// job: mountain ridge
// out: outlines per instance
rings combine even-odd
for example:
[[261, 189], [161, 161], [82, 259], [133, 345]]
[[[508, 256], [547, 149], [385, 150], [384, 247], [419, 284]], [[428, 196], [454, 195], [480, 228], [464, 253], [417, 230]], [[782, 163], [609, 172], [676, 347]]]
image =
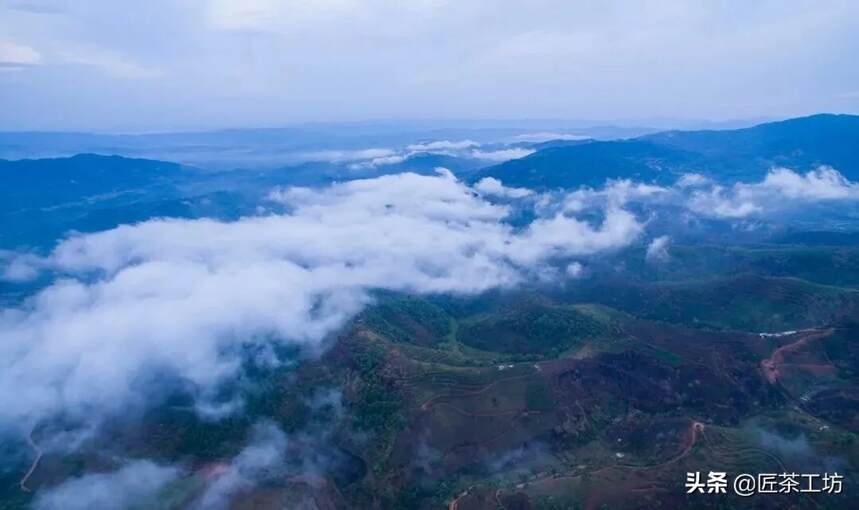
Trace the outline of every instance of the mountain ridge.
[[624, 140], [596, 141], [575, 145], [555, 146], [540, 150], [526, 157], [486, 168], [478, 172], [475, 178], [494, 177], [511, 186], [544, 189], [602, 185], [607, 179], [631, 179], [668, 185], [684, 173], [700, 173], [721, 182], [759, 180], [773, 167], [784, 166], [800, 171], [807, 171], [822, 165], [833, 166], [849, 179], [859, 180], [859, 116], [846, 114], [817, 114], [732, 130], [666, 131]]

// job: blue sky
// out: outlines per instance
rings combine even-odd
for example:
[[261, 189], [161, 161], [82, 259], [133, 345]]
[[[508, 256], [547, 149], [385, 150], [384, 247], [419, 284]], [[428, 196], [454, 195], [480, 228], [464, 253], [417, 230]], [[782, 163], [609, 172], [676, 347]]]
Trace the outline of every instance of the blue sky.
[[0, 0], [0, 129], [136, 131], [284, 125], [297, 122], [413, 118], [557, 118], [641, 122], [656, 118], [725, 119], [790, 116], [822, 111], [859, 112], [859, 33], [859, 1], [684, 2], [411, 0], [407, 2], [371, 0], [151, 0], [146, 2], [27, 0]]

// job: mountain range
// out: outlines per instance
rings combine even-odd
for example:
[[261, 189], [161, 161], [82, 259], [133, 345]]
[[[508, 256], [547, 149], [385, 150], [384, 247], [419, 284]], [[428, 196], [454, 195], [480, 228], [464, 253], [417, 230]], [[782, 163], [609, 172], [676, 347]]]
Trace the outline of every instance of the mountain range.
[[[485, 167], [489, 162], [445, 151], [412, 152], [395, 163], [356, 169], [346, 161], [316, 161], [264, 169], [216, 170], [128, 156], [129, 150], [116, 148], [121, 155], [80, 154], [66, 158], [0, 160], [0, 248], [48, 246], [64, 233], [72, 230], [90, 232], [162, 216], [189, 218], [211, 216], [227, 219], [252, 212], [272, 187], [294, 185], [309, 186], [407, 171], [429, 174], [438, 166], [448, 168], [471, 183], [488, 176], [498, 179], [508, 186], [539, 190], [600, 186], [610, 179], [626, 179], [668, 185], [684, 173], [699, 173], [719, 182], [758, 181], [773, 167], [782, 166], [803, 172], [824, 165], [832, 166], [850, 180], [859, 181], [859, 116], [822, 114], [730, 130], [665, 131], [623, 140], [559, 139], [531, 143], [519, 142], [507, 146], [535, 151], [528, 156]], [[250, 143], [256, 139], [253, 131], [234, 133], [182, 135], [186, 142], [217, 140], [220, 135], [232, 144], [236, 136]], [[63, 150], [88, 147], [93, 140], [107, 140], [103, 135], [61, 135]], [[48, 144], [52, 135], [13, 135], [0, 134], [0, 149], [29, 138]], [[260, 130], [255, 134], [272, 140], [289, 133]], [[171, 135], [146, 135], [157, 138]]]
[[474, 178], [493, 177], [511, 186], [539, 189], [602, 185], [607, 179], [630, 179], [661, 184], [671, 183], [684, 173], [698, 173], [722, 182], [760, 180], [770, 168], [782, 166], [798, 171], [810, 170], [822, 165], [832, 166], [850, 180], [859, 180], [859, 116], [821, 114], [732, 130], [666, 131], [630, 139], [551, 145], [528, 156], [483, 169]]

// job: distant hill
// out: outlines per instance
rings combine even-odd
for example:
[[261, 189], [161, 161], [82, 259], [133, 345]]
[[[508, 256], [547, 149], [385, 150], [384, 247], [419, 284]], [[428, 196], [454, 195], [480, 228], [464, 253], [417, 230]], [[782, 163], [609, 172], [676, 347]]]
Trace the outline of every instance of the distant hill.
[[627, 140], [597, 141], [575, 145], [560, 145], [550, 146], [529, 156], [487, 168], [477, 173], [476, 178], [496, 177], [508, 185], [536, 188], [570, 188], [584, 185], [597, 186], [609, 179], [626, 178], [664, 184], [672, 182], [683, 173], [698, 172], [723, 182], [758, 180], [773, 166], [783, 166], [798, 170], [807, 170], [822, 165], [831, 165], [851, 180], [859, 180], [859, 116], [821, 114], [733, 130], [667, 131]]
[[554, 139], [528, 145], [527, 147], [534, 150], [542, 150], [551, 148], [573, 146], [581, 145], [595, 142], [596, 140], [592, 138], [586, 138], [584, 139], [576, 139], [572, 140], [566, 139]]
[[160, 161], [88, 154], [81, 154], [69, 158], [27, 159], [14, 161], [0, 160], [0, 181], [3, 185], [0, 189], [0, 210], [7, 211], [19, 209], [55, 206], [93, 196], [119, 192], [141, 187], [164, 184], [181, 176], [182, 170], [179, 164]]
[[447, 167], [460, 175], [467, 175], [485, 162], [477, 159], [425, 153], [417, 153], [399, 163], [362, 168], [327, 162], [310, 162], [299, 165], [268, 170], [238, 170], [211, 172], [164, 161], [92, 154], [46, 159], [0, 160], [0, 250], [25, 247], [46, 249], [69, 231], [91, 232], [160, 217], [196, 218], [205, 216], [231, 220], [245, 214], [252, 214], [264, 195], [274, 187], [288, 185], [319, 186], [334, 182], [408, 171], [434, 175], [436, 167]]
[[325, 185], [334, 182], [377, 177], [383, 175], [411, 172], [427, 175], [434, 175], [439, 167], [447, 168], [460, 177], [467, 176], [487, 164], [484, 160], [449, 155], [421, 152], [413, 154], [399, 162], [386, 164], [361, 166], [359, 162], [354, 162], [355, 166], [348, 164], [319, 161], [315, 161], [268, 170], [255, 171], [259, 184], [271, 186], [287, 184], [291, 185], [312, 186]]
[[0, 159], [45, 158], [66, 157], [81, 153], [115, 154], [127, 157], [174, 161], [210, 170], [224, 171], [239, 168], [258, 170], [267, 170], [300, 164], [304, 160], [301, 156], [306, 153], [404, 147], [425, 142], [447, 140], [454, 141], [471, 140], [482, 145], [505, 140], [519, 140], [523, 143], [536, 134], [542, 139], [553, 132], [562, 137], [572, 134], [604, 139], [627, 138], [660, 131], [654, 127], [615, 126], [583, 121], [531, 120], [489, 121], [399, 121], [344, 123], [313, 123], [274, 128], [232, 129], [209, 131], [120, 134], [60, 132], [18, 132], [0, 131]]
[[187, 181], [188, 170], [177, 164], [160, 161], [88, 154], [82, 154], [73, 157], [44, 159], [29, 159], [13, 161], [0, 160], [0, 249], [5, 248], [47, 246], [68, 230], [91, 231], [114, 227], [119, 224], [140, 221], [157, 216], [190, 216], [187, 204], [180, 199], [179, 185]]

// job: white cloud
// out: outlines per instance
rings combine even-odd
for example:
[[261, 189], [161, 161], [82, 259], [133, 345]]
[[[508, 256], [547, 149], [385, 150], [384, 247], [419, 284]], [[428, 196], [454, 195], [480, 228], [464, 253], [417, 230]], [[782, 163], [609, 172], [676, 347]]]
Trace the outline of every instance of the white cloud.
[[327, 161], [335, 163], [351, 162], [348, 167], [354, 170], [363, 170], [376, 168], [382, 166], [403, 163], [411, 157], [421, 153], [426, 153], [456, 157], [478, 159], [496, 162], [500, 162], [523, 157], [536, 152], [531, 149], [515, 148], [492, 150], [485, 150], [475, 149], [481, 145], [471, 140], [454, 141], [446, 140], [434, 141], [408, 145], [405, 149], [372, 148], [357, 150], [330, 150], [309, 152], [299, 155], [298, 159], [304, 161]]
[[610, 181], [602, 188], [597, 189], [586, 187], [567, 193], [564, 197], [563, 209], [568, 212], [578, 212], [588, 208], [609, 205], [615, 207], [620, 207], [631, 201], [642, 201], [653, 202], [668, 198], [672, 190], [661, 186], [643, 183], [637, 183], [627, 179]]
[[307, 30], [312, 26], [318, 26], [342, 16], [353, 16], [360, 17], [361, 10], [368, 7], [355, 0], [245, 0], [238, 2], [231, 0], [210, 0], [208, 6], [207, 21], [212, 28], [221, 30], [254, 33], [276, 33], [287, 34], [294, 32]]
[[505, 197], [510, 198], [522, 198], [535, 194], [532, 190], [525, 188], [512, 188], [504, 186], [501, 181], [491, 177], [487, 177], [482, 179], [475, 185], [475, 189], [484, 195]]
[[591, 137], [584, 135], [567, 133], [551, 132], [535, 132], [531, 133], [527, 133], [515, 136], [514, 139], [521, 141], [532, 142], [536, 143], [557, 140], [572, 141], [587, 140]]
[[228, 508], [232, 496], [243, 490], [248, 490], [264, 479], [275, 478], [277, 472], [281, 470], [286, 453], [287, 445], [287, 438], [281, 430], [271, 423], [262, 423], [255, 426], [250, 444], [246, 446], [214, 480], [206, 489], [196, 506], [198, 509], [212, 510]]
[[409, 151], [420, 152], [446, 150], [460, 150], [480, 146], [477, 142], [470, 140], [455, 141], [445, 140], [437, 140], [439, 141], [434, 141], [408, 145], [407, 148]]
[[626, 245], [641, 234], [643, 227], [630, 212], [618, 208], [611, 208], [606, 211], [602, 225], [597, 230], [586, 223], [559, 213], [552, 218], [535, 220], [521, 235], [511, 238], [508, 242], [511, 249], [507, 256], [519, 265], [528, 267], [539, 263], [549, 257], [563, 257], [573, 255], [591, 254], [607, 250], [612, 250]]
[[584, 268], [582, 264], [578, 262], [572, 262], [567, 266], [566, 271], [567, 276], [571, 278], [579, 278], [583, 274]]
[[[22, 280], [48, 269], [62, 276], [21, 307], [0, 310], [0, 422], [26, 432], [41, 419], [61, 411], [91, 421], [144, 399], [132, 382], [145, 370], [166, 370], [196, 387], [204, 407], [210, 394], [239, 371], [237, 352], [243, 345], [285, 342], [314, 347], [368, 304], [373, 288], [418, 293], [471, 293], [518, 284], [528, 278], [549, 274], [563, 263], [569, 277], [579, 277], [582, 267], [571, 259], [617, 249], [642, 236], [645, 225], [626, 208], [631, 204], [679, 206], [699, 215], [729, 219], [768, 214], [821, 201], [856, 200], [858, 187], [827, 167], [804, 174], [777, 168], [761, 181], [726, 187], [708, 183], [670, 188], [618, 180], [601, 189], [585, 188], [564, 194], [533, 195], [528, 189], [508, 188], [495, 179], [483, 179], [471, 189], [445, 169], [437, 176], [404, 174], [347, 182], [320, 189], [294, 188], [273, 190], [269, 198], [289, 212], [233, 221], [160, 219], [66, 239], [47, 257], [3, 254], [5, 277]], [[514, 200], [524, 199], [539, 215], [531, 224], [515, 228], [504, 221], [517, 204], [502, 205], [483, 199], [490, 194]], [[647, 248], [648, 261], [664, 260], [668, 255], [669, 237], [654, 238]], [[575, 217], [579, 214], [601, 218], [597, 225]]]
[[669, 236], [663, 235], [652, 240], [649, 244], [646, 251], [646, 260], [651, 263], [662, 263], [668, 261], [670, 257], [668, 250], [669, 245], [671, 240]]
[[23, 11], [31, 13], [48, 14], [60, 13], [63, 12], [62, 0], [9, 0], [5, 3], [10, 9]]
[[754, 183], [738, 183], [728, 188], [714, 184], [708, 189], [699, 188], [692, 192], [688, 201], [688, 207], [698, 214], [723, 218], [743, 218], [758, 214], [767, 214], [808, 203], [843, 200], [854, 200], [859, 198], [859, 185], [848, 180], [835, 170], [829, 167], [823, 167], [801, 174], [785, 168], [777, 168], [770, 171], [762, 182]]
[[[120, 2], [101, 0], [82, 2], [0, 2], [0, 30], [40, 51], [49, 61], [49, 47], [87, 45], [114, 50], [125, 61], [163, 70], [163, 86], [117, 91], [111, 76], [80, 66], [59, 66], [8, 81], [2, 95], [16, 109], [5, 118], [4, 129], [71, 129], [84, 126], [120, 129], [167, 130], [183, 126], [209, 127], [279, 125], [287, 121], [356, 120], [375, 118], [574, 118], [627, 123], [660, 115], [685, 118], [732, 118], [738, 116], [781, 116], [798, 111], [817, 111], [851, 107], [852, 100], [833, 96], [858, 89], [855, 76], [832, 71], [851, 67], [856, 2], [799, 3], [786, 6], [779, 2], [735, 7], [665, 2], [646, 11], [603, 7], [604, 2], [541, 3], [524, 8], [520, 2], [449, 2], [437, 0], [398, 2], [343, 0], [227, 0]], [[774, 78], [795, 84], [773, 95], [771, 84]], [[565, 131], [551, 122], [535, 131]], [[796, 33], [817, 33], [813, 40], [795, 38]], [[42, 105], [64, 104], [62, 113]], [[32, 6], [27, 11], [13, 8], [21, 4]], [[88, 87], [64, 86], [85, 81]], [[151, 27], [159, 26], [158, 37], [153, 37]]]
[[409, 156], [401, 155], [390, 155], [388, 156], [377, 157], [368, 161], [364, 161], [359, 163], [353, 163], [348, 166], [349, 169], [356, 170], [360, 170], [377, 168], [381, 166], [392, 165], [401, 163], [407, 160]]
[[720, 218], [735, 219], [744, 218], [757, 213], [763, 212], [763, 208], [755, 203], [749, 198], [745, 198], [731, 193], [721, 186], [715, 186], [707, 190], [694, 191], [688, 201], [688, 207], [693, 211], [701, 215]]
[[[796, 199], [826, 200], [835, 199], [854, 198], [859, 197], [859, 185], [850, 182], [842, 175], [830, 167], [823, 167], [802, 175], [785, 168], [778, 168], [770, 171], [763, 182], [758, 188], [765, 190], [771, 190], [787, 198]], [[755, 189], [747, 187], [754, 193]]]
[[[194, 499], [182, 507], [200, 510], [216, 510], [232, 508], [236, 500], [266, 482], [287, 480], [299, 476], [324, 477], [343, 459], [330, 442], [331, 424], [321, 424], [315, 428], [286, 435], [274, 422], [262, 421], [251, 426], [248, 442], [235, 457], [204, 465], [193, 472], [174, 466], [160, 465], [148, 460], [125, 461], [124, 465], [113, 471], [88, 474], [67, 480], [58, 485], [42, 489], [37, 493], [34, 506], [35, 510], [108, 510], [132, 508], [161, 508], [170, 497], [169, 484], [176, 482], [182, 484], [193, 482], [199, 489], [183, 495]], [[308, 405], [313, 406], [333, 406], [336, 413], [340, 405], [340, 392], [318, 394]]]
[[704, 175], [697, 173], [685, 173], [676, 181], [675, 186], [681, 188], [687, 188], [703, 186], [711, 183], [712, 181]]
[[64, 44], [57, 49], [52, 56], [60, 63], [96, 68], [114, 78], [127, 79], [151, 79], [163, 76], [163, 71], [155, 67], [144, 65], [127, 56], [118, 53], [112, 50], [89, 45], [78, 45]]
[[369, 149], [349, 150], [330, 150], [307, 152], [299, 155], [298, 159], [305, 161], [327, 161], [337, 163], [344, 162], [369, 160], [392, 157], [398, 155], [393, 149], [379, 148], [367, 148]]
[[246, 218], [235, 221], [161, 219], [64, 240], [42, 264], [65, 275], [21, 307], [0, 311], [0, 421], [27, 431], [37, 421], [59, 411], [91, 421], [145, 397], [133, 383], [143, 370], [156, 369], [175, 374], [199, 389], [201, 400], [239, 370], [236, 352], [244, 345], [276, 341], [316, 346], [369, 302], [369, 290], [377, 288], [419, 293], [477, 293], [494, 287], [514, 285], [554, 259], [586, 255], [626, 246], [644, 229], [631, 213], [617, 207], [606, 208], [602, 223], [596, 226], [557, 212], [518, 230], [505, 223], [508, 208], [485, 201], [443, 169], [436, 177], [402, 174], [343, 183], [322, 189], [294, 188], [272, 192], [271, 199], [285, 205], [290, 213]]
[[17, 253], [12, 251], [0, 250], [0, 281], [4, 280], [12, 282], [22, 282], [34, 279], [43, 265], [42, 260], [38, 257], [34, 255]]
[[536, 151], [532, 149], [516, 148], [512, 148], [508, 149], [504, 149], [487, 151], [475, 150], [471, 153], [474, 158], [498, 162], [509, 161], [507, 160], [518, 159], [532, 154]]
[[684, 174], [670, 187], [641, 183], [628, 180], [609, 181], [603, 189], [584, 187], [564, 194], [560, 197], [545, 196], [538, 202], [553, 208], [556, 201], [562, 202], [562, 209], [573, 214], [589, 208], [610, 206], [622, 207], [630, 203], [643, 204], [651, 207], [663, 205], [684, 208], [697, 215], [728, 220], [770, 215], [811, 204], [859, 199], [859, 184], [850, 181], [833, 168], [821, 167], [803, 174], [784, 168], [774, 168], [759, 182], [739, 182], [729, 186], [720, 185], [709, 178], [699, 174]]
[[41, 60], [41, 54], [31, 47], [14, 43], [10, 41], [0, 41], [0, 68], [20, 68], [27, 67], [39, 64]]
[[179, 473], [176, 468], [160, 466], [149, 461], [130, 461], [115, 472], [90, 474], [68, 480], [37, 495], [34, 505], [35, 510], [107, 510], [121, 508], [130, 508], [136, 505], [143, 505], [168, 483], [175, 479]]

